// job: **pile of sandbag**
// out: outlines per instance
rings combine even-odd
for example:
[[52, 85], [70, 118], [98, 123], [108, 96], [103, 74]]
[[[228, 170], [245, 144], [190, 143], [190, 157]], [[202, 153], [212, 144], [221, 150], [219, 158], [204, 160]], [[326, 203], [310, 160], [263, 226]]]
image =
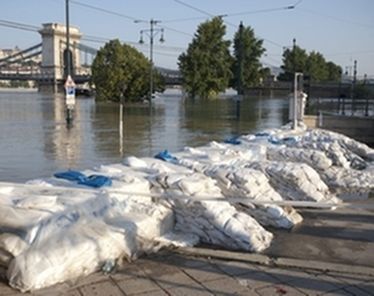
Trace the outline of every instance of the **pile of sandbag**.
[[31, 181], [26, 184], [0, 184], [0, 265], [6, 268], [10, 285], [23, 291], [34, 290], [88, 274], [101, 269], [108, 270], [122, 259], [132, 260], [144, 252], [155, 252], [165, 246], [191, 246], [201, 242], [220, 246], [224, 248], [260, 252], [270, 246], [274, 235], [266, 227], [290, 228], [302, 221], [302, 216], [292, 207], [279, 204], [303, 201], [335, 205], [343, 198], [356, 198], [350, 192], [369, 193], [374, 187], [374, 151], [368, 146], [338, 134], [321, 130], [298, 129], [294, 131], [286, 127], [231, 139], [223, 143], [212, 142], [203, 147], [187, 147], [174, 155], [164, 150], [152, 158], [127, 157], [121, 164], [105, 165], [81, 172], [72, 171], [57, 173], [54, 177]]
[[0, 263], [7, 268], [7, 275], [10, 285], [23, 291], [33, 290], [48, 286], [70, 279], [89, 274], [99, 269], [109, 261], [115, 261], [121, 258], [133, 259], [140, 253], [148, 250], [153, 239], [171, 231], [174, 226], [174, 214], [170, 208], [159, 203], [152, 202], [151, 198], [135, 198], [131, 196], [117, 193], [110, 196], [107, 192], [88, 190], [79, 190], [69, 187], [56, 187], [35, 185], [16, 186], [7, 194], [3, 194], [1, 201], [7, 201], [0, 205], [0, 232]]
[[[259, 252], [265, 249], [270, 245], [272, 238], [272, 234], [264, 229], [256, 220], [246, 213], [239, 211], [226, 200], [215, 180], [204, 175], [182, 167], [169, 163], [165, 163], [156, 159], [144, 159], [144, 165], [138, 167], [141, 160], [137, 160], [137, 165], [133, 169], [150, 171], [148, 178], [152, 185], [152, 191], [159, 194], [161, 193], [173, 209], [175, 214], [176, 221], [175, 230], [182, 232], [196, 235], [203, 242], [213, 244], [227, 248]], [[128, 163], [134, 162], [134, 158], [131, 158]]]

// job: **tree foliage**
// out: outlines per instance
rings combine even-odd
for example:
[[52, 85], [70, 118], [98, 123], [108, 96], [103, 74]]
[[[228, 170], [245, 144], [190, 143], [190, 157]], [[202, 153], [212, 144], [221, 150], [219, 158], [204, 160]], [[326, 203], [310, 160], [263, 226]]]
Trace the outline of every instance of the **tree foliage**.
[[193, 97], [198, 96], [205, 98], [215, 97], [220, 92], [226, 89], [232, 76], [231, 69], [232, 59], [229, 51], [230, 41], [224, 40], [226, 29], [225, 25], [220, 17], [215, 17], [199, 25], [197, 32], [188, 47], [187, 52], [180, 55], [178, 64], [184, 81], [184, 87], [188, 94]]
[[294, 73], [297, 72], [305, 72], [308, 56], [307, 52], [303, 49], [296, 45], [292, 48], [292, 50], [288, 48], [283, 52], [283, 64], [281, 67], [283, 71], [284, 72], [280, 74], [278, 78], [280, 80], [292, 81], [294, 77]]
[[247, 89], [259, 84], [260, 80], [268, 71], [262, 69], [262, 65], [260, 61], [260, 58], [265, 51], [263, 47], [263, 40], [258, 39], [255, 37], [254, 30], [250, 27], [245, 27], [240, 23], [238, 30], [235, 34], [234, 39], [234, 61], [232, 71], [234, 77], [232, 85], [241, 94], [243, 93], [243, 89]]
[[328, 62], [320, 52], [313, 51], [308, 54], [305, 50], [296, 45], [291, 49], [286, 49], [283, 53], [283, 65], [280, 67], [284, 70], [278, 77], [279, 80], [292, 81], [294, 77], [294, 72], [301, 72], [309, 76], [312, 81], [337, 81], [340, 79], [342, 71], [341, 67], [337, 65], [330, 61]]
[[327, 62], [326, 64], [328, 75], [328, 80], [331, 81], [339, 81], [341, 78], [342, 73], [342, 69], [341, 66], [334, 64], [336, 63], [331, 62]]
[[325, 59], [322, 55], [322, 54], [318, 52], [312, 51], [309, 55], [307, 59], [306, 66], [306, 73], [311, 77], [309, 78], [313, 81], [324, 81], [328, 80], [328, 73], [327, 64]]
[[[133, 102], [142, 100], [149, 92], [150, 66], [150, 62], [144, 55], [134, 48], [125, 44], [121, 44], [119, 40], [111, 40], [102, 48], [98, 51], [92, 65], [92, 81], [96, 87], [97, 99], [108, 101], [118, 101], [122, 98], [127, 102]], [[155, 90], [163, 90], [162, 80], [158, 72], [154, 70], [154, 85]]]

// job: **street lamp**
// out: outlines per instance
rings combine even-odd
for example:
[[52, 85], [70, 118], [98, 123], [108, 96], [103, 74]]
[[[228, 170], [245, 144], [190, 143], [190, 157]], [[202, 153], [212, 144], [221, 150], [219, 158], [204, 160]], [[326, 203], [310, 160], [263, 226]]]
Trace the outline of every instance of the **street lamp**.
[[[164, 29], [162, 28], [155, 28], [153, 27], [162, 21], [152, 19], [149, 21], [150, 25], [150, 29], [144, 29], [140, 31], [140, 38], [139, 42], [140, 44], [144, 44], [143, 35], [144, 34], [148, 35], [150, 39], [150, 87], [149, 102], [151, 105], [151, 101], [153, 93], [153, 50], [154, 38], [158, 33], [162, 33], [161, 34], [159, 41], [161, 43], [165, 42], [164, 37]], [[147, 21], [141, 20], [136, 20], [133, 22], [138, 23], [144, 23]]]
[[65, 89], [65, 100], [66, 118], [66, 122], [69, 127], [73, 120], [73, 115], [75, 104], [75, 88], [76, 86], [71, 76], [72, 72], [71, 69], [72, 61], [72, 57], [70, 51], [70, 35], [69, 12], [69, 0], [65, 0], [66, 16], [66, 51], [65, 57], [66, 69], [65, 78], [66, 80], [64, 85]]

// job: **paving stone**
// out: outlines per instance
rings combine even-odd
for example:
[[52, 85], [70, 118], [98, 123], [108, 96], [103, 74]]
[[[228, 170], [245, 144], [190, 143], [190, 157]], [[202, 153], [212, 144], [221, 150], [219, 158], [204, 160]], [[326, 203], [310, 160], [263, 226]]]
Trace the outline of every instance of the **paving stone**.
[[144, 272], [141, 268], [136, 265], [132, 263], [133, 264], [127, 264], [118, 268], [115, 272], [110, 274], [110, 277], [115, 280], [121, 280], [134, 278], [139, 277], [145, 277], [145, 273]]
[[355, 285], [360, 283], [369, 282], [374, 282], [374, 276], [357, 274], [348, 274], [333, 272], [327, 272], [326, 275], [336, 278], [337, 278], [343, 282], [344, 282], [351, 285]]
[[174, 288], [180, 286], [188, 286], [195, 287], [200, 286], [200, 284], [182, 271], [177, 271], [179, 272], [171, 273], [167, 273], [155, 276], [151, 276], [154, 281], [163, 288], [165, 289]]
[[137, 296], [170, 296], [170, 294], [168, 294], [162, 290], [157, 290], [159, 291], [154, 291], [138, 294], [135, 295]]
[[371, 294], [369, 295], [374, 295], [374, 281], [369, 281], [371, 282], [364, 282], [356, 285], [358, 288], [367, 292]]
[[331, 277], [323, 276], [324, 275], [318, 276], [310, 275], [309, 277], [292, 280], [288, 284], [304, 293], [308, 295], [319, 295], [334, 291], [343, 288], [348, 285], [342, 283]]
[[202, 282], [203, 287], [204, 286], [215, 295], [247, 295], [251, 291], [247, 289], [249, 288], [244, 287], [241, 285], [234, 279], [230, 277], [226, 277], [221, 279], [205, 282]]
[[188, 256], [177, 254], [172, 254], [168, 259], [168, 264], [175, 265], [179, 267], [191, 267], [191, 268], [204, 266], [209, 264], [209, 260], [201, 257], [196, 257]]
[[205, 296], [214, 295], [204, 288], [200, 286], [201, 287], [190, 287], [186, 286], [188, 287], [179, 287], [172, 289], [167, 290], [168, 294], [169, 294], [172, 296]]
[[[357, 294], [353, 293], [353, 295], [349, 290], [343, 289], [337, 289], [339, 290], [335, 290], [321, 295], [332, 296], [350, 296], [354, 295], [357, 296], [361, 296], [364, 294]], [[366, 295], [365, 293], [364, 295]]]
[[71, 281], [67, 282], [70, 288], [75, 288], [83, 286], [101, 282], [108, 281], [108, 275], [104, 275], [103, 273], [93, 273], [93, 274]]
[[39, 296], [53, 296], [64, 295], [69, 292], [74, 290], [76, 290], [72, 288], [66, 283], [60, 283], [55, 285], [41, 289], [33, 291], [32, 295]]
[[228, 275], [234, 276], [251, 272], [252, 271], [258, 271], [257, 265], [246, 263], [247, 262], [231, 261], [214, 260], [212, 263], [213, 264]]
[[162, 289], [150, 279], [145, 277], [134, 277], [134, 278], [117, 281], [116, 282], [122, 291], [126, 293], [126, 295], [132, 295], [142, 293], [147, 293], [155, 291], [156, 292]]
[[147, 275], [153, 277], [157, 277], [176, 273], [181, 272], [181, 271], [182, 270], [175, 266], [171, 265], [163, 264], [159, 262], [158, 262], [147, 261], [147, 262], [142, 264], [140, 267], [143, 272]]
[[190, 276], [200, 283], [221, 278], [226, 276], [228, 275], [223, 274], [218, 268], [210, 264], [209, 264], [194, 268], [183, 268], [184, 272], [185, 272]]
[[364, 296], [370, 296], [374, 295], [374, 293], [370, 293], [367, 291], [362, 290], [355, 286], [350, 286], [348, 287], [343, 288], [345, 289], [341, 289], [346, 292], [348, 293], [346, 294], [341, 293], [341, 290], [335, 291], [337, 292], [333, 291], [331, 293], [325, 294], [329, 296], [332, 295], [347, 295]]
[[301, 279], [306, 278], [314, 277], [315, 275], [296, 269], [275, 268], [268, 267], [266, 268], [261, 267], [261, 270], [274, 277], [278, 279], [282, 282], [285, 283], [292, 283], [293, 281]]
[[102, 295], [109, 296], [121, 296], [125, 294], [111, 281], [109, 280], [104, 282], [87, 285], [79, 288], [83, 296], [96, 296], [94, 295], [100, 296], [104, 296]]
[[278, 284], [280, 285], [274, 285], [268, 286], [258, 289], [256, 289], [257, 294], [266, 296], [271, 295], [277, 295], [296, 296], [303, 296], [307, 295], [298, 290], [288, 285]]
[[281, 282], [280, 280], [264, 272], [260, 271], [255, 271], [257, 272], [252, 272], [236, 276], [234, 278], [239, 284], [243, 286], [248, 288], [253, 291], [260, 288], [274, 284], [280, 284]]

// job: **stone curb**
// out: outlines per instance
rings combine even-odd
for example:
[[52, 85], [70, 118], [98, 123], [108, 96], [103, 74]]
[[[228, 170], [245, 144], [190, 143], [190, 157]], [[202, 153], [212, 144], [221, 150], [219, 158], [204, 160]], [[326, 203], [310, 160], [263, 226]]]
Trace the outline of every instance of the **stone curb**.
[[327, 262], [312, 260], [305, 260], [281, 257], [271, 257], [266, 255], [260, 254], [243, 253], [239, 252], [220, 250], [216, 250], [201, 248], [194, 248], [186, 247], [184, 248], [177, 248], [171, 251], [180, 254], [203, 257], [208, 257], [221, 259], [235, 261], [242, 261], [261, 265], [278, 267], [289, 268], [293, 268], [315, 270], [324, 272], [331, 271], [339, 273], [355, 274], [362, 275], [374, 276], [374, 269], [373, 267]]

